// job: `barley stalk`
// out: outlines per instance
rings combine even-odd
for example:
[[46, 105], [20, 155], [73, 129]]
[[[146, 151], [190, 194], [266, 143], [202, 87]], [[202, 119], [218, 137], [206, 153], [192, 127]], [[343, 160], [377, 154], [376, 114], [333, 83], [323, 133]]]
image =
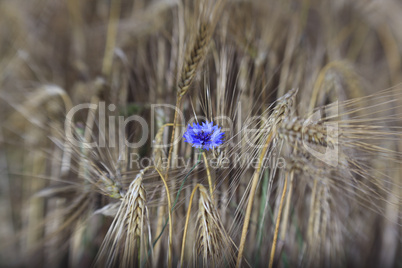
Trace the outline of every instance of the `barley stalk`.
[[194, 187], [194, 188], [190, 196], [190, 198], [187, 212], [184, 230], [183, 235], [181, 252], [180, 263], [180, 267], [183, 267], [184, 256], [185, 244], [187, 236], [188, 225], [189, 223], [191, 210], [193, 199], [197, 189], [202, 185], [198, 184]]
[[239, 268], [241, 265], [247, 233], [253, 202], [253, 201], [257, 187], [261, 172], [262, 160], [265, 155], [272, 140], [272, 138], [274, 134], [275, 133], [271, 132], [268, 137], [261, 152], [259, 161], [259, 165], [253, 176], [251, 188], [248, 200], [247, 208], [245, 217], [242, 229], [241, 241], [240, 242], [238, 254], [236, 263], [236, 267]]
[[172, 249], [173, 229], [172, 206], [170, 198], [170, 194], [168, 186], [161, 172], [156, 168], [155, 168], [164, 184], [167, 195], [168, 203], [169, 223], [169, 236], [168, 255], [168, 266], [169, 268], [172, 267]]
[[286, 175], [284, 182], [283, 190], [282, 195], [280, 201], [279, 209], [276, 223], [274, 235], [271, 252], [270, 257], [269, 266], [267, 267], [272, 268], [275, 255], [275, 251], [276, 247], [278, 234], [280, 223], [282, 211], [283, 203], [285, 195], [287, 190], [288, 176]]
[[209, 186], [210, 195], [213, 202], [214, 200], [213, 195], [213, 191], [214, 189], [212, 181], [210, 172], [208, 162], [208, 160], [206, 156], [205, 151], [201, 154], [203, 154], [204, 161], [206, 168], [208, 180]]
[[114, 53], [117, 33], [118, 18], [119, 18], [121, 6], [121, 0], [112, 0], [111, 3], [110, 17], [109, 19], [107, 31], [107, 35], [105, 51], [103, 59], [102, 68], [102, 72], [106, 77], [110, 75], [111, 72]]

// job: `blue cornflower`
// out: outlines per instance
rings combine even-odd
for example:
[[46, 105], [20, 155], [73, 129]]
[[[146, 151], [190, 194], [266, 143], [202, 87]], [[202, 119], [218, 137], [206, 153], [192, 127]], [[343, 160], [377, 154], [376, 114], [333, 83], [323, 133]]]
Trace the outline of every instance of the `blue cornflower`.
[[184, 134], [185, 142], [192, 144], [192, 147], [204, 149], [208, 150], [221, 145], [224, 141], [223, 136], [225, 132], [221, 132], [221, 128], [218, 128], [218, 126], [214, 126], [212, 122], [207, 121], [201, 124], [195, 123], [191, 127], [189, 123], [187, 130]]

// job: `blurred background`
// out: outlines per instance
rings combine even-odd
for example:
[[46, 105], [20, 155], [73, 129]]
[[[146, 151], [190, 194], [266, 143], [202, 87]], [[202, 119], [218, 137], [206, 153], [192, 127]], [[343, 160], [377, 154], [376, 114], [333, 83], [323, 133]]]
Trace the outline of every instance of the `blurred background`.
[[[151, 104], [176, 104], [178, 81], [186, 81], [182, 74], [188, 58], [205, 45], [199, 30], [206, 24], [205, 50], [199, 57], [188, 81], [191, 85], [180, 105], [187, 118], [195, 114], [209, 118], [224, 114], [234, 121], [263, 114], [268, 107], [292, 88], [298, 88], [295, 109], [299, 115], [307, 114], [314, 108], [340, 101], [342, 109], [366, 109], [364, 124], [370, 125], [371, 114], [381, 126], [380, 145], [393, 153], [373, 147], [367, 149], [384, 158], [369, 163], [365, 173], [374, 169], [383, 172], [386, 182], [370, 181], [384, 192], [364, 192], [365, 196], [385, 202], [368, 204], [366, 197], [358, 211], [352, 206], [343, 214], [346, 204], [328, 204], [329, 215], [340, 215], [338, 221], [326, 222], [329, 226], [320, 247], [320, 258], [312, 253], [308, 236], [309, 206], [313, 204], [313, 184], [306, 182], [306, 191], [295, 192], [291, 207], [287, 238], [279, 241], [274, 267], [402, 267], [400, 141], [401, 105], [402, 2], [397, 0], [371, 1], [364, 0], [344, 1], [287, 0], [283, 1], [229, 0], [222, 4], [218, 1], [168, 0], [0, 0], [0, 262], [0, 267], [90, 267], [97, 255], [101, 259], [112, 252], [101, 246], [130, 184], [140, 171], [121, 160], [121, 153], [116, 148], [78, 149], [69, 145], [66, 139], [64, 126], [67, 113], [78, 104], [115, 104], [115, 111], [107, 110], [107, 116], [140, 116], [159, 130], [165, 123], [173, 123], [173, 110], [160, 108], [151, 118]], [[264, 199], [264, 190], [259, 187], [256, 207], [245, 252], [244, 267], [267, 266], [275, 225], [270, 217], [276, 217], [282, 184], [275, 181], [271, 198]], [[240, 178], [232, 173], [217, 172], [214, 179], [222, 181], [217, 188], [217, 207], [232, 244], [233, 252], [229, 253], [235, 260], [243, 221], [233, 215], [244, 214], [242, 199], [253, 173], [251, 168]], [[165, 194], [153, 193], [152, 189], [164, 189], [154, 174], [144, 178], [144, 185], [147, 196], [149, 234], [155, 239], [167, 215]], [[115, 132], [107, 122], [105, 133], [99, 128], [98, 110], [92, 114], [84, 108], [75, 114], [73, 125], [74, 138], [79, 141], [94, 141], [106, 133]], [[173, 243], [173, 265], [178, 265], [187, 205], [194, 181], [203, 181], [206, 175], [199, 174], [190, 184], [186, 184], [175, 219], [176, 234]], [[172, 128], [165, 128], [157, 138], [151, 134], [141, 148], [125, 148], [124, 154], [136, 153], [142, 156], [153, 157], [168, 154], [168, 150], [155, 151], [154, 143], [168, 143]], [[152, 254], [152, 262], [135, 261], [132, 266], [167, 266], [167, 237], [166, 231]], [[172, 168], [167, 182], [173, 193], [178, 193], [178, 179], [185, 175], [184, 171]], [[142, 130], [136, 123], [130, 123], [125, 130], [128, 141], [138, 141]], [[188, 159], [193, 157], [191, 147], [182, 144], [173, 152]], [[272, 206], [271, 216], [261, 219], [258, 208], [263, 209], [264, 200]], [[391, 88], [382, 100], [381, 94], [366, 101], [365, 97]], [[250, 152], [246, 144], [239, 144], [235, 152]], [[121, 260], [110, 265], [102, 261], [98, 266], [125, 266]], [[373, 205], [379, 209], [368, 216], [365, 209]], [[375, 104], [381, 102], [384, 114], [377, 114]], [[188, 244], [188, 256], [200, 254]], [[201, 42], [201, 47], [192, 49], [194, 42]], [[187, 266], [197, 266], [194, 258]], [[358, 102], [344, 102], [357, 97]], [[349, 220], [351, 224], [335, 225]], [[373, 128], [366, 128], [368, 137]], [[396, 171], [391, 175], [383, 170]], [[385, 141], [392, 133], [393, 139]], [[236, 109], [241, 103], [242, 111]]]

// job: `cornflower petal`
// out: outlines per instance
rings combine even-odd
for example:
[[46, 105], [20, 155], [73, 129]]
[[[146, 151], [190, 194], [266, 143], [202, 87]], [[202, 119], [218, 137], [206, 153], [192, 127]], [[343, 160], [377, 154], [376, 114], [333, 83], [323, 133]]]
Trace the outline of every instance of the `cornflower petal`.
[[192, 144], [192, 147], [199, 148], [206, 150], [212, 149], [224, 143], [224, 137], [223, 139], [224, 134], [218, 126], [216, 126], [211, 122], [206, 121], [201, 124], [197, 123], [193, 123], [192, 127], [189, 123], [187, 130], [184, 134], [185, 142]]

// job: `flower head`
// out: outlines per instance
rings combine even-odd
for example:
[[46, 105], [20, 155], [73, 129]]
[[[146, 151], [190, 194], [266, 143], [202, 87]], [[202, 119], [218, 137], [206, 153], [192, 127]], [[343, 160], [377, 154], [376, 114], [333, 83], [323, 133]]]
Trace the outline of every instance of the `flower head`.
[[187, 130], [184, 134], [185, 142], [191, 143], [192, 147], [204, 149], [208, 150], [221, 145], [224, 141], [223, 136], [225, 132], [221, 132], [221, 128], [218, 128], [218, 126], [214, 126], [212, 122], [207, 121], [201, 124], [195, 123], [191, 127], [189, 123]]

